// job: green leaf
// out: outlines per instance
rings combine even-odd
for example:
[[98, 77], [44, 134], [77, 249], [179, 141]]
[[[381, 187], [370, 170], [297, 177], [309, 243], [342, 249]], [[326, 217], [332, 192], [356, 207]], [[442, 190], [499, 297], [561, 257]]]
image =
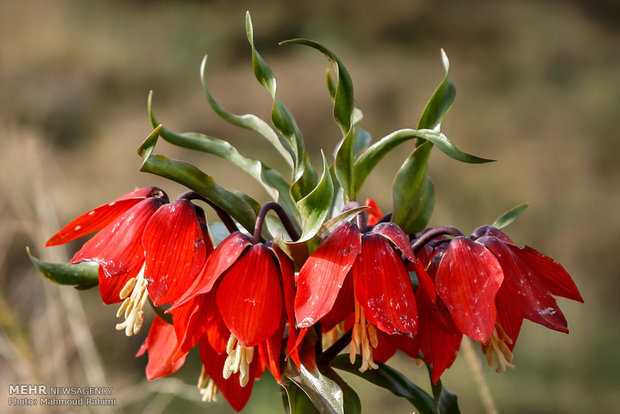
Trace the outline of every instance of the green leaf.
[[288, 414], [321, 414], [319, 410], [314, 405], [310, 399], [302, 389], [289, 379], [283, 379], [280, 385], [284, 390], [287, 398], [283, 401], [285, 404], [285, 409]]
[[331, 206], [334, 191], [331, 176], [325, 156], [322, 152], [323, 164], [323, 173], [319, 182], [315, 188], [306, 196], [297, 202], [297, 206], [302, 218], [302, 234], [297, 243], [305, 242], [316, 236], [328, 216]]
[[30, 259], [38, 271], [46, 278], [55, 283], [63, 285], [71, 285], [79, 289], [87, 289], [98, 285], [98, 271], [99, 267], [98, 263], [85, 261], [77, 264], [60, 264], [41, 261], [34, 257], [27, 246], [26, 250]]
[[355, 364], [351, 364], [348, 355], [340, 355], [333, 360], [331, 364], [332, 367], [343, 370], [356, 375], [376, 385], [386, 389], [398, 396], [405, 398], [411, 402], [416, 408], [420, 414], [437, 414], [435, 407], [435, 403], [432, 397], [422, 389], [413, 383], [402, 374], [394, 369], [382, 363], [377, 363], [379, 368], [360, 372], [361, 362], [361, 358], [357, 357]]
[[[161, 126], [158, 133], [163, 139], [172, 144], [178, 146], [215, 155], [229, 161], [244, 171], [260, 183], [272, 199], [280, 203], [291, 217], [297, 217], [299, 216], [293, 200], [291, 196], [288, 182], [283, 178], [279, 172], [263, 164], [261, 161], [244, 156], [233, 146], [224, 140], [197, 133], [187, 133], [181, 134], [173, 132], [165, 127]], [[153, 126], [160, 125], [153, 113], [152, 108], [152, 94], [150, 94], [148, 104], [150, 118]]]
[[431, 142], [426, 142], [416, 148], [416, 149], [400, 168], [394, 180], [392, 192], [393, 202], [393, 214], [392, 221], [398, 225], [408, 234], [413, 234], [423, 229], [429, 221], [434, 205], [434, 186], [427, 173], [428, 169], [428, 161], [432, 147]]
[[141, 171], [150, 173], [170, 179], [183, 185], [195, 191], [209, 200], [228, 213], [234, 219], [238, 222], [249, 232], [253, 232], [256, 214], [250, 205], [234, 193], [227, 190], [216, 184], [213, 178], [191, 164], [178, 160], [174, 160], [164, 156], [152, 154], [145, 158], [141, 168]]
[[202, 85], [208, 101], [212, 109], [223, 119], [234, 125], [254, 131], [262, 136], [275, 147], [285, 160], [292, 170], [294, 168], [293, 161], [294, 154], [293, 150], [287, 142], [279, 137], [275, 132], [265, 121], [253, 114], [236, 115], [229, 112], [219, 105], [210, 92], [207, 85], [205, 72], [207, 57], [206, 55], [202, 61], [200, 69], [200, 74]]
[[344, 414], [357, 414], [361, 413], [361, 402], [357, 393], [333, 370], [328, 366], [326, 367], [319, 367], [320, 371], [326, 376], [331, 379], [339, 386], [343, 393]]
[[[354, 151], [355, 135], [352, 126], [352, 122], [354, 107], [354, 98], [352, 81], [346, 68], [338, 57], [329, 49], [317, 42], [311, 40], [298, 38], [281, 42], [280, 44], [302, 44], [313, 48], [323, 53], [331, 64], [337, 79], [337, 83], [333, 92], [333, 97], [334, 105], [333, 112], [334, 118], [338, 124], [342, 132], [343, 139], [339, 146], [336, 156], [335, 163], [335, 168], [336, 176], [345, 193], [349, 199], [354, 199], [356, 195], [355, 191], [353, 169], [353, 157]], [[328, 77], [328, 86], [333, 83]]]
[[492, 225], [498, 229], [502, 229], [510, 224], [530, 205], [526, 202], [516, 206], [502, 214], [501, 216], [494, 221]]
[[355, 217], [361, 212], [367, 209], [367, 206], [361, 206], [348, 210], [344, 211], [324, 222], [318, 234], [321, 237], [325, 237], [331, 233], [344, 221], [348, 221]]
[[321, 373], [316, 367], [312, 370], [310, 370], [302, 364], [299, 369], [289, 360], [285, 367], [284, 376], [294, 382], [308, 397], [312, 403], [321, 414], [344, 414], [344, 397], [343, 392], [336, 382]]
[[442, 386], [441, 392], [439, 397], [438, 406], [438, 410], [440, 414], [460, 414], [460, 410], [458, 406], [458, 398], [456, 394], [451, 392], [447, 388]]
[[419, 121], [418, 125], [418, 129], [430, 129], [439, 131], [442, 121], [449, 109], [456, 96], [456, 88], [448, 74], [449, 70], [449, 61], [445, 51], [441, 48], [442, 61], [445, 72], [445, 77], [432, 96], [427, 104]]
[[[313, 188], [312, 173], [317, 174], [306, 159], [303, 137], [291, 113], [281, 101], [276, 96], [276, 80], [271, 70], [257, 50], [254, 43], [253, 28], [250, 12], [246, 12], [246, 33], [252, 52], [252, 62], [254, 74], [259, 83], [268, 91], [273, 100], [273, 104], [271, 117], [274, 126], [288, 144], [293, 151], [294, 159], [294, 175], [298, 190], [298, 193], [305, 195]], [[304, 174], [310, 174], [310, 179], [301, 179]]]
[[465, 153], [452, 144], [445, 135], [439, 132], [427, 129], [420, 130], [410, 129], [402, 129], [393, 132], [384, 137], [370, 146], [359, 155], [355, 161], [354, 168], [356, 191], [358, 192], [361, 186], [369, 174], [376, 166], [388, 153], [399, 145], [412, 139], [430, 141], [446, 154], [455, 159], [463, 162], [472, 163], [484, 163], [494, 161], [478, 157]]
[[336, 54], [321, 44], [311, 40], [298, 38], [284, 41], [279, 44], [301, 44], [312, 47], [324, 54], [331, 64], [338, 80], [335, 90], [333, 94], [334, 100], [334, 107], [333, 111], [334, 117], [341, 129], [343, 136], [346, 136], [350, 131], [352, 123], [352, 115], [354, 107], [354, 98], [352, 81], [346, 68]]

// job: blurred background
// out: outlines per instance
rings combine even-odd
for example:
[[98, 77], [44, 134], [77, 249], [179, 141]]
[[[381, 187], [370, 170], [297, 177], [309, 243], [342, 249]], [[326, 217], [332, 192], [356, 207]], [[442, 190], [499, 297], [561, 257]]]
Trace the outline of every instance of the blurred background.
[[[530, 208], [506, 231], [518, 244], [527, 244], [556, 259], [572, 274], [585, 299], [585, 305], [558, 299], [569, 322], [569, 336], [526, 322], [515, 352], [516, 369], [500, 376], [484, 364], [482, 372], [499, 413], [613, 412], [620, 403], [620, 300], [620, 162], [620, 140], [617, 125], [620, 114], [620, 5], [616, 0], [528, 1], [327, 1], [158, 1], [0, 0], [0, 337], [0, 406], [7, 410], [8, 384], [26, 383], [73, 386], [112, 386], [115, 408], [90, 408], [96, 412], [233, 412], [225, 402], [202, 404], [195, 386], [200, 370], [197, 355], [191, 354], [186, 366], [173, 377], [149, 382], [144, 377], [145, 358], [133, 358], [146, 333], [130, 338], [114, 330], [116, 306], [103, 306], [96, 289], [82, 292], [53, 285], [35, 272], [24, 251], [29, 245], [37, 258], [66, 262], [80, 245], [43, 249], [44, 241], [76, 215], [143, 185], [160, 185], [174, 198], [183, 190], [179, 186], [139, 172], [140, 160], [134, 150], [152, 130], [146, 114], [146, 96], [153, 89], [155, 111], [160, 121], [175, 131], [197, 131], [229, 140], [243, 152], [279, 169], [284, 166], [259, 137], [226, 124], [208, 108], [197, 73], [203, 55], [209, 53], [207, 76], [213, 95], [232, 113], [254, 113], [268, 120], [272, 100], [253, 77], [244, 27], [245, 10], [252, 11], [256, 45], [278, 78], [278, 96], [293, 111], [318, 169], [321, 149], [331, 152], [339, 135], [324, 84], [326, 60], [313, 50], [296, 45], [278, 46], [280, 40], [303, 36], [323, 43], [340, 55], [354, 80], [357, 106], [365, 112], [364, 127], [377, 139], [398, 128], [415, 127], [424, 105], [443, 76], [440, 47], [449, 55], [458, 96], [444, 123], [444, 132], [461, 149], [499, 162], [466, 166], [434, 150], [430, 170], [438, 197], [431, 225], [452, 224], [467, 233], [517, 204], [527, 201]], [[225, 162], [203, 154], [198, 155], [161, 143], [156, 151], [195, 163], [226, 187], [244, 191], [265, 202], [266, 194]], [[444, 384], [458, 394], [463, 413], [485, 412], [469, 363], [461, 356], [444, 376]], [[387, 157], [366, 183], [361, 198], [372, 195], [386, 211], [391, 207], [391, 179], [411, 147]], [[411, 413], [412, 406], [390, 394], [345, 375], [360, 392], [364, 412]], [[282, 412], [279, 393], [274, 380], [266, 376], [257, 383], [246, 413]], [[427, 374], [407, 359], [396, 359], [395, 366], [428, 390]], [[6, 412], [55, 412], [37, 407]]]

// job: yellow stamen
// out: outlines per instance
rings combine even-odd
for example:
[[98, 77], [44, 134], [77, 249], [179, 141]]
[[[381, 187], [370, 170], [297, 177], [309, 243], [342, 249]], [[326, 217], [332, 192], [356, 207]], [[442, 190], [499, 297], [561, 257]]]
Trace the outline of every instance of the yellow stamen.
[[491, 338], [488, 343], [482, 346], [482, 351], [486, 356], [489, 367], [493, 367], [495, 358], [494, 357], [496, 354], [497, 358], [497, 367], [496, 372], [501, 373], [506, 373], [507, 368], [514, 369], [516, 365], [512, 364], [513, 355], [509, 348], [504, 341], [499, 338], [498, 331], [499, 330], [504, 338], [511, 343], [513, 342], [506, 335], [503, 329], [498, 325], [496, 325], [496, 329], [494, 330]]
[[116, 330], [125, 330], [126, 336], [131, 336], [139, 333], [144, 321], [144, 315], [143, 308], [148, 297], [147, 282], [144, 276], [145, 265], [143, 265], [137, 276], [128, 280], [122, 289], [119, 295], [123, 301], [116, 314], [117, 318], [123, 315], [125, 321], [116, 325]]
[[209, 376], [206, 372], [204, 365], [202, 365], [201, 373], [198, 382], [197, 387], [199, 390], [202, 397], [202, 401], [211, 402], [217, 401], [217, 394], [219, 390], [217, 386], [214, 382]]
[[225, 379], [229, 379], [232, 375], [232, 374], [239, 373], [239, 382], [242, 387], [245, 387], [249, 381], [250, 372], [249, 365], [253, 361], [254, 353], [254, 347], [246, 347], [240, 344], [235, 336], [231, 334], [226, 349], [228, 355], [225, 361], [222, 374]]
[[333, 345], [344, 332], [344, 321], [338, 324], [331, 330], [323, 333], [322, 338], [322, 349], [326, 349]]
[[354, 363], [357, 352], [359, 349], [362, 359], [362, 364], [359, 369], [362, 373], [368, 369], [377, 369], [378, 365], [374, 362], [372, 348], [376, 348], [378, 344], [377, 334], [374, 326], [367, 324], [363, 309], [356, 298], [355, 300], [355, 319], [352, 334], [352, 338], [349, 347], [350, 359], [351, 363]]

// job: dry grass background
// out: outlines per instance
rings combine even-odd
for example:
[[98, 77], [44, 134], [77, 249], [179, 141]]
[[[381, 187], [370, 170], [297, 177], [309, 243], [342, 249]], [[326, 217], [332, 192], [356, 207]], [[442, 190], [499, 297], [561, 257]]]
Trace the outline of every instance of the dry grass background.
[[[0, 406], [2, 412], [54, 412], [42, 408], [7, 409], [8, 383], [111, 386], [118, 405], [114, 409], [92, 408], [97, 412], [231, 412], [224, 402], [204, 407], [193, 384], [199, 373], [196, 354], [174, 378], [147, 382], [143, 376], [145, 360], [132, 358], [143, 337], [128, 338], [113, 329], [115, 308], [102, 306], [96, 291], [79, 292], [50, 284], [35, 272], [24, 253], [27, 244], [39, 258], [66, 261], [77, 246], [43, 250], [44, 240], [75, 215], [139, 186], [158, 184], [175, 196], [182, 188], [138, 172], [139, 162], [134, 149], [150, 131], [145, 106], [147, 91], [154, 89], [156, 115], [169, 127], [178, 131], [195, 130], [228, 139], [249, 155], [264, 157], [269, 165], [283, 167], [254, 135], [229, 127], [209, 110], [198, 82], [198, 66], [203, 54], [209, 53], [208, 76], [214, 95], [233, 113], [253, 112], [268, 118], [270, 98], [253, 79], [243, 23], [245, 9], [252, 10], [257, 45], [277, 76], [280, 97], [296, 116], [316, 162], [320, 147], [330, 152], [339, 130], [331, 120], [329, 99], [322, 85], [326, 63], [320, 55], [297, 46], [277, 47], [277, 41], [299, 36], [315, 39], [335, 50], [350, 70], [356, 89], [357, 105], [366, 113], [365, 126], [376, 139], [395, 129], [415, 126], [425, 102], [442, 77], [439, 50], [442, 46], [450, 57], [458, 95], [444, 126], [445, 133], [463, 150], [499, 161], [482, 167], [459, 164], [436, 151], [430, 166], [439, 200], [431, 224], [453, 224], [467, 232], [520, 202], [530, 201], [529, 210], [507, 230], [516, 242], [528, 244], [560, 261], [574, 277], [587, 303], [582, 305], [559, 299], [572, 333], [566, 336], [526, 323], [514, 358], [518, 368], [504, 376], [483, 368], [499, 413], [613, 412], [620, 402], [619, 312], [620, 184], [618, 118], [620, 111], [620, 30], [618, 9], [613, 1], [461, 1], [311, 2], [138, 1], [0, 0], [0, 275]], [[196, 163], [229, 188], [241, 189], [264, 201], [266, 195], [220, 160], [161, 145], [158, 151]], [[443, 381], [460, 396], [463, 412], [482, 412], [482, 406], [468, 366], [460, 357]], [[387, 210], [390, 202], [389, 183], [405, 151], [388, 158], [365, 186], [364, 195], [374, 195]], [[412, 412], [402, 400], [351, 379], [361, 390], [364, 412]], [[279, 412], [281, 406], [274, 382], [266, 377], [258, 383], [247, 413]], [[406, 360], [396, 360], [397, 366], [422, 385], [426, 376]]]

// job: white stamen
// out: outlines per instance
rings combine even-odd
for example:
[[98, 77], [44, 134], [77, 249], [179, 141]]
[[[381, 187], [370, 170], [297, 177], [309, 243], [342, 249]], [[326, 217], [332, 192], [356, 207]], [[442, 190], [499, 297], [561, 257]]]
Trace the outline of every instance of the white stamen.
[[217, 386], [214, 382], [208, 375], [206, 372], [204, 365], [202, 365], [201, 373], [198, 382], [197, 386], [199, 390], [202, 397], [202, 401], [211, 402], [217, 401], [217, 394], [219, 390]]
[[378, 344], [377, 332], [375, 327], [367, 324], [363, 309], [356, 298], [355, 301], [355, 320], [352, 332], [352, 337], [349, 348], [350, 358], [351, 363], [354, 363], [358, 349], [361, 351], [362, 363], [359, 369], [361, 373], [369, 369], [377, 369], [378, 365], [374, 361], [372, 348], [376, 348]]
[[227, 353], [228, 355], [225, 361], [222, 374], [225, 379], [229, 379], [232, 374], [239, 373], [239, 382], [241, 387], [245, 387], [248, 383], [250, 378], [249, 373], [250, 373], [249, 366], [253, 360], [254, 354], [254, 347], [246, 347], [240, 344], [235, 337], [231, 334], [228, 341], [227, 348]]
[[505, 338], [510, 342], [512, 341], [508, 338], [502, 328], [498, 324], [497, 327], [493, 332], [491, 338], [488, 343], [482, 346], [482, 351], [486, 356], [489, 367], [493, 367], [495, 358], [493, 357], [497, 355], [497, 367], [496, 372], [501, 373], [506, 373], [507, 368], [514, 369], [516, 365], [512, 364], [513, 355], [509, 348], [504, 341], [499, 338], [498, 333], [498, 328]]
[[143, 265], [137, 276], [128, 280], [122, 289], [119, 295], [123, 302], [117, 312], [117, 317], [123, 315], [125, 321], [116, 325], [116, 330], [125, 330], [125, 335], [130, 336], [135, 335], [140, 332], [142, 326], [144, 321], [144, 315], [143, 308], [148, 298], [147, 282], [144, 276], [145, 265]]

